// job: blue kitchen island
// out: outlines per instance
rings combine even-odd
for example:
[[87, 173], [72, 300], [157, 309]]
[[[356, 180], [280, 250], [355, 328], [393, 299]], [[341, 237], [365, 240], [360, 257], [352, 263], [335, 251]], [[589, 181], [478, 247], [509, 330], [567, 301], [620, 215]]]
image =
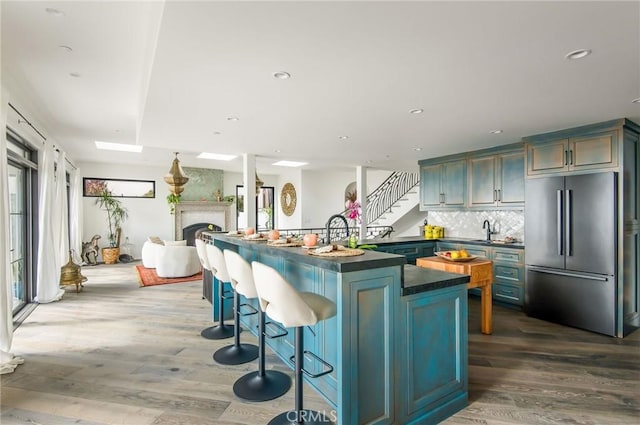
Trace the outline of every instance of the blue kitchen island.
[[[338, 424], [425, 424], [436, 423], [465, 407], [468, 399], [467, 322], [467, 284], [469, 276], [443, 272], [406, 265], [404, 256], [366, 250], [363, 255], [348, 257], [320, 257], [309, 255], [304, 248], [267, 246], [266, 242], [245, 241], [237, 237], [205, 232], [202, 237], [220, 248], [235, 250], [248, 261], [258, 261], [277, 269], [297, 290], [318, 293], [332, 300], [337, 305], [337, 316], [305, 329], [305, 350], [310, 350], [333, 366], [334, 372], [315, 379], [304, 379], [334, 407]], [[294, 351], [293, 331], [284, 337], [266, 340], [268, 345], [287, 365]], [[242, 316], [243, 325], [255, 335], [258, 317]], [[304, 368], [318, 372], [323, 365], [307, 357]], [[257, 300], [248, 300], [254, 307], [258, 308]]]

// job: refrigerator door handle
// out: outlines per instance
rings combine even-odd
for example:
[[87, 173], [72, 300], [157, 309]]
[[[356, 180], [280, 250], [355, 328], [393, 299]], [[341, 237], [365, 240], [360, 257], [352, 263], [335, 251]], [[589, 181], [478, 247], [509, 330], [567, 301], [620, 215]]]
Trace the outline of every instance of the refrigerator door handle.
[[610, 279], [604, 276], [588, 275], [563, 271], [551, 270], [534, 266], [528, 266], [528, 270], [535, 272], [544, 273], [553, 275], [557, 275], [570, 277], [590, 280], [606, 282]]
[[563, 227], [563, 195], [562, 190], [557, 190], [557, 227], [556, 231], [557, 247], [557, 252], [559, 256], [563, 256], [563, 234], [564, 236]]
[[572, 253], [572, 194], [572, 190], [566, 190], [566, 194], [565, 198], [566, 204], [566, 220], [565, 224], [566, 228], [566, 233], [565, 237], [566, 241], [566, 255], [571, 257]]

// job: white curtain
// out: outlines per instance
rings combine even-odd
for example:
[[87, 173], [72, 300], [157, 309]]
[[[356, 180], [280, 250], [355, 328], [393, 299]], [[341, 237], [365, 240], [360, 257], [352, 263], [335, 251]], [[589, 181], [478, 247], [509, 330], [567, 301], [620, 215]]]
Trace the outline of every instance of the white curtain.
[[54, 228], [60, 224], [54, 218], [59, 216], [54, 213], [59, 206], [55, 198], [56, 192], [54, 169], [55, 153], [52, 143], [47, 141], [44, 145], [42, 161], [38, 166], [39, 176], [39, 230], [37, 276], [37, 295], [34, 299], [40, 303], [46, 303], [57, 301], [62, 298], [64, 291], [59, 288], [60, 265], [55, 262], [60, 258], [59, 248], [60, 244], [55, 235]]
[[82, 179], [80, 170], [76, 168], [71, 172], [69, 214], [70, 249], [74, 250], [73, 259], [76, 264], [82, 264], [82, 260], [80, 256], [82, 252], [82, 203]]
[[13, 296], [11, 283], [10, 262], [10, 237], [8, 229], [10, 229], [9, 210], [9, 193], [6, 130], [8, 104], [6, 94], [3, 89], [1, 98], [6, 100], [1, 104], [0, 115], [0, 230], [0, 374], [12, 373], [19, 364], [25, 362], [22, 358], [15, 356], [10, 352], [12, 343], [13, 331], [13, 319], [12, 315], [13, 305]]
[[54, 208], [52, 212], [54, 216], [54, 238], [56, 249], [56, 261], [58, 272], [63, 265], [67, 263], [69, 256], [68, 221], [68, 202], [66, 178], [66, 153], [59, 151], [57, 162], [55, 169], [56, 208]]

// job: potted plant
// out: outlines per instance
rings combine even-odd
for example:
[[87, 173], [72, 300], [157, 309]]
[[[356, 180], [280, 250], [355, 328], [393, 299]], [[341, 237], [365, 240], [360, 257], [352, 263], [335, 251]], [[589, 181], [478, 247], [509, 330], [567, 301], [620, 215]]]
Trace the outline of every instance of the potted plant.
[[180, 203], [181, 197], [181, 195], [179, 194], [170, 193], [166, 198], [167, 202], [169, 205], [170, 210], [170, 214], [173, 215], [175, 214], [175, 210], [176, 204]]
[[122, 206], [122, 202], [111, 195], [111, 191], [104, 189], [96, 199], [95, 204], [107, 211], [108, 235], [109, 247], [102, 248], [102, 254], [105, 264], [113, 264], [117, 262], [120, 250], [119, 246], [121, 230], [121, 224], [128, 216], [128, 210]]

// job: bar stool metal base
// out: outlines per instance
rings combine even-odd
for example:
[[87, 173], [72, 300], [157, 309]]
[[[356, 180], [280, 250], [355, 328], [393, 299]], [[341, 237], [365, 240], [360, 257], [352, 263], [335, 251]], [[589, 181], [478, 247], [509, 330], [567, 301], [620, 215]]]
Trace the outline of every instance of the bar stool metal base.
[[258, 356], [258, 346], [251, 344], [241, 344], [237, 346], [232, 345], [221, 348], [213, 354], [213, 358], [217, 363], [225, 365], [237, 365], [249, 362], [256, 359]]
[[238, 397], [248, 401], [265, 401], [275, 399], [287, 393], [291, 386], [291, 379], [287, 374], [277, 371], [267, 369], [261, 377], [259, 371], [252, 372], [245, 375], [240, 378], [234, 383], [233, 390]]
[[207, 328], [201, 331], [201, 336], [207, 339], [212, 339], [216, 340], [221, 339], [226, 339], [234, 336], [234, 325], [228, 325], [222, 324], [224, 325], [218, 325]]
[[[320, 412], [305, 409], [300, 412], [294, 410], [282, 413], [272, 419], [267, 425], [295, 425], [299, 424], [312, 425], [329, 425], [333, 424], [330, 419]], [[296, 422], [299, 413], [301, 421]]]

